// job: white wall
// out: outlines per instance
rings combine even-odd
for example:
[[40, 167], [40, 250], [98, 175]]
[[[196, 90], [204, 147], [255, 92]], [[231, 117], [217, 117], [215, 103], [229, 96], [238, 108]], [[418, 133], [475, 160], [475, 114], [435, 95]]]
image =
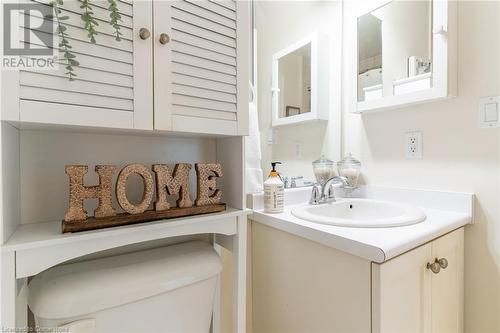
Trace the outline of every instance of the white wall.
[[[272, 145], [266, 144], [271, 128], [271, 76], [272, 55], [297, 41], [306, 37], [316, 31], [328, 36], [330, 44], [330, 54], [335, 54], [341, 47], [341, 30], [340, 26], [342, 11], [340, 2], [330, 1], [255, 1], [258, 48], [258, 101], [259, 121], [262, 143], [262, 167], [266, 176], [270, 168], [270, 162], [274, 160], [283, 162], [279, 169], [285, 176], [295, 176], [302, 175], [309, 179], [313, 178], [311, 162], [316, 159], [323, 153], [333, 159], [337, 159], [340, 155], [340, 123], [336, 121], [335, 114], [341, 111], [336, 106], [340, 97], [334, 93], [338, 86], [336, 82], [341, 74], [337, 71], [333, 72], [336, 64], [331, 64], [330, 95], [330, 113], [332, 121], [312, 123], [303, 125], [280, 126], [276, 128], [276, 144]], [[299, 157], [295, 155], [296, 145], [300, 145], [302, 151]]]
[[[500, 54], [499, 50], [500, 38], [500, 1], [459, 1], [458, 6], [458, 62], [458, 98], [361, 116], [348, 114], [352, 97], [347, 90], [344, 96], [343, 151], [352, 151], [363, 163], [362, 169], [364, 181], [369, 184], [388, 185], [473, 192], [477, 195], [475, 210], [475, 224], [466, 228], [465, 241], [465, 321], [466, 332], [500, 332], [500, 220], [499, 199], [500, 181], [499, 174], [500, 138], [498, 129], [478, 129], [478, 98], [485, 96], [500, 95]], [[423, 130], [424, 156], [421, 160], [405, 160], [404, 136], [407, 130]]]

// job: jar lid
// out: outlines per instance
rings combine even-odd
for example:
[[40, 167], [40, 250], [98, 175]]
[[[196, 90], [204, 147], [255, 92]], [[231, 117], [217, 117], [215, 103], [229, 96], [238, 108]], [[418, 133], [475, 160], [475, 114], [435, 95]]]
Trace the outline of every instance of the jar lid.
[[344, 165], [361, 165], [361, 162], [353, 157], [351, 152], [350, 152], [338, 163]]
[[317, 164], [333, 165], [334, 163], [334, 161], [330, 160], [324, 155], [322, 154], [319, 159], [316, 160], [312, 162], [312, 163], [316, 165]]

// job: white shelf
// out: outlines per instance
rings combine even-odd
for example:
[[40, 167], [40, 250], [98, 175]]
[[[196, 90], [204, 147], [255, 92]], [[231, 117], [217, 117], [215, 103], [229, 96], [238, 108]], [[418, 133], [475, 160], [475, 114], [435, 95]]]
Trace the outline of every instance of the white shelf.
[[64, 234], [61, 233], [61, 221], [20, 225], [11, 237], [1, 248], [3, 253], [15, 251], [16, 257], [16, 278], [20, 278], [34, 275], [48, 268], [68, 260], [89, 254], [121, 246], [171, 237], [189, 235], [209, 233], [228, 235], [233, 235], [237, 233], [237, 218], [244, 217], [249, 214], [251, 210], [240, 210], [228, 207], [225, 212], [156, 221], [106, 229]]
[[105, 127], [61, 124], [51, 124], [31, 122], [21, 121], [2, 120], [20, 130], [42, 131], [55, 132], [89, 134], [129, 135], [148, 137], [161, 137], [192, 138], [220, 138], [237, 137], [242, 135], [215, 134], [199, 132], [179, 131], [172, 131], [153, 129], [149, 130], [129, 128]]

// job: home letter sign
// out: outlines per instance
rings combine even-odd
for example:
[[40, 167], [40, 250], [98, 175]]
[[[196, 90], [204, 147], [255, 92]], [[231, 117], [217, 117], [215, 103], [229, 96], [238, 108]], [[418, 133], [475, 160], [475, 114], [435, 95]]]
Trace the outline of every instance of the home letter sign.
[[[69, 177], [69, 207], [63, 221], [63, 232], [74, 232], [170, 218], [208, 213], [225, 211], [225, 204], [220, 203], [222, 196], [221, 190], [217, 188], [216, 179], [222, 176], [222, 169], [220, 164], [195, 164], [197, 179], [197, 196], [194, 206], [190, 196], [189, 175], [192, 165], [184, 163], [176, 164], [172, 172], [168, 165], [158, 164], [152, 166], [154, 177], [149, 169], [141, 164], [132, 164], [125, 167], [119, 172], [115, 188], [117, 202], [124, 213], [117, 214], [112, 205], [112, 181], [118, 167], [111, 165], [99, 165], [95, 167], [95, 171], [99, 176], [99, 184], [95, 186], [84, 186], [84, 177], [88, 170], [88, 166], [78, 165], [66, 166], [66, 172]], [[140, 203], [131, 203], [127, 197], [127, 180], [133, 173], [140, 176], [143, 182], [143, 195]], [[99, 198], [99, 206], [95, 209], [93, 217], [88, 217], [87, 212], [84, 208], [84, 199]], [[168, 197], [174, 195], [178, 196], [174, 207], [168, 202]], [[153, 199], [156, 180], [156, 200], [154, 204], [154, 209], [150, 209]]]
[[179, 194], [179, 198], [176, 203], [179, 208], [192, 207], [192, 202], [189, 191], [189, 173], [191, 168], [190, 164], [181, 163], [176, 165], [172, 175], [167, 165], [153, 165], [153, 170], [156, 176], [157, 190], [157, 199], [155, 205], [155, 210], [166, 210], [171, 207], [167, 201], [167, 195]]
[[95, 167], [95, 171], [99, 176], [99, 185], [87, 187], [83, 185], [84, 176], [88, 170], [88, 166], [83, 166], [75, 165], [73, 166], [66, 166], [66, 172], [69, 177], [69, 185], [70, 189], [69, 200], [69, 209], [65, 216], [65, 221], [83, 220], [87, 218], [87, 211], [85, 211], [83, 205], [84, 199], [97, 198], [99, 199], [99, 204], [97, 208], [94, 212], [96, 218], [116, 215], [116, 211], [112, 208], [112, 180], [113, 174], [116, 170], [115, 166], [109, 166], [100, 165]]
[[[123, 210], [130, 214], [139, 214], [144, 212], [150, 206], [153, 196], [153, 177], [147, 168], [140, 164], [133, 164], [127, 166], [120, 171], [116, 185], [116, 196], [119, 204]], [[136, 205], [130, 203], [126, 196], [126, 184], [130, 175], [134, 174], [134, 173], [139, 175], [142, 179], [144, 183], [144, 190], [143, 197], [140, 203]]]

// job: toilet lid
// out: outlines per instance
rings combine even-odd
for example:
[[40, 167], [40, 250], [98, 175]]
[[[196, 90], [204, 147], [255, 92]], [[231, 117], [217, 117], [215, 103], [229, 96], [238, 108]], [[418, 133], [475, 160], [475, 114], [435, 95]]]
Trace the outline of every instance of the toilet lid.
[[28, 302], [30, 308], [35, 315], [42, 318], [57, 319], [78, 316], [125, 304], [180, 288], [215, 276], [221, 272], [221, 260], [209, 242], [195, 241], [151, 250], [58, 266], [45, 271], [39, 274], [30, 282]]

